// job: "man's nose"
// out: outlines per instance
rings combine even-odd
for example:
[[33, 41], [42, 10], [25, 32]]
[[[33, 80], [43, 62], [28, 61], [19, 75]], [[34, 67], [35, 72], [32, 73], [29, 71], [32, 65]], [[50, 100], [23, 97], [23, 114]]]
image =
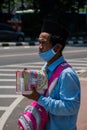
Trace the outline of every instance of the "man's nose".
[[42, 44], [40, 42], [39, 47], [39, 48], [43, 48]]

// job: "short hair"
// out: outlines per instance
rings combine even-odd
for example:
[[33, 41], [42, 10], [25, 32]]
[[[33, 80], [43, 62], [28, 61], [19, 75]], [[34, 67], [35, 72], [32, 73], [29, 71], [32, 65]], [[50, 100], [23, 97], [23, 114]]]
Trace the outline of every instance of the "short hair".
[[67, 38], [68, 38], [69, 34], [68, 28], [67, 30], [63, 25], [62, 25], [57, 22], [56, 22], [52, 20], [44, 20], [41, 30], [41, 32], [46, 32], [50, 34], [51, 36], [51, 41], [53, 46], [59, 43], [63, 46], [63, 49], [65, 47]]

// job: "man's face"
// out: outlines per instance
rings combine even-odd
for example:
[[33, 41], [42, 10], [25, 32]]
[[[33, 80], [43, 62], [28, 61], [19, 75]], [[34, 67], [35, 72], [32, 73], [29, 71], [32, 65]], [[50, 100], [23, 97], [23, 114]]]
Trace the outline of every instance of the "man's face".
[[39, 53], [42, 53], [52, 48], [52, 44], [50, 40], [50, 34], [45, 32], [41, 32], [43, 33], [40, 33], [39, 37], [38, 41], [39, 39]]

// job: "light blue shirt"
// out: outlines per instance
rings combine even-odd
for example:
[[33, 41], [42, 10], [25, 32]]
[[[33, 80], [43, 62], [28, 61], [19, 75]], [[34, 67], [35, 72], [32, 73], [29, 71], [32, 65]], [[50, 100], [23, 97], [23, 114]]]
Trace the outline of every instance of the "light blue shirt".
[[[39, 98], [38, 103], [44, 107], [49, 114], [49, 121], [46, 123], [45, 130], [77, 130], [76, 125], [78, 114], [79, 109], [80, 105], [80, 83], [78, 77], [76, 73], [73, 69], [69, 67], [64, 70], [63, 71], [60, 76], [56, 85], [50, 96], [46, 97], [42, 96]], [[65, 61], [64, 57], [62, 56], [59, 58], [50, 65], [47, 70], [48, 78], [49, 80], [51, 76], [56, 67], [61, 63]]]

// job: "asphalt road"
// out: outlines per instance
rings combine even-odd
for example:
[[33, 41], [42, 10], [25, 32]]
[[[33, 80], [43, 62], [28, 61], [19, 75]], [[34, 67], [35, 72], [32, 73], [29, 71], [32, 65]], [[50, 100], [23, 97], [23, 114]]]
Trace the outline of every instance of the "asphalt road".
[[[9, 130], [14, 129], [12, 130], [17, 130], [17, 123], [18, 115], [22, 112], [24, 108], [30, 101], [24, 98], [20, 95], [17, 95], [15, 91], [16, 82], [15, 81], [15, 71], [19, 69], [23, 69], [23, 68], [27, 67], [35, 69], [40, 69], [41, 67], [44, 63], [38, 56], [38, 47], [36, 46], [25, 46], [27, 47], [22, 46], [20, 47], [1, 47], [0, 50], [0, 130]], [[79, 75], [80, 75], [87, 72], [87, 47], [73, 47], [67, 46], [63, 52], [65, 57], [70, 64], [75, 68]], [[83, 116], [82, 120], [83, 118], [82, 122], [81, 120], [79, 122], [84, 124], [85, 120]], [[87, 81], [86, 74], [84, 77], [80, 77], [85, 79], [85, 83]], [[87, 98], [86, 97], [86, 92], [85, 90], [85, 94], [83, 97]], [[79, 130], [87, 130], [85, 129], [80, 129], [79, 127]], [[84, 108], [81, 108], [81, 110], [84, 110]], [[81, 118], [82, 114], [79, 115], [81, 115], [80, 118]], [[85, 101], [84, 104], [86, 103]], [[15, 109], [16, 107], [16, 111]], [[84, 93], [84, 90], [83, 91]], [[87, 116], [87, 113], [86, 114]], [[13, 127], [14, 126], [16, 127]]]
[[[1, 47], [0, 50], [0, 65], [4, 65], [15, 64], [29, 62], [34, 62], [40, 60], [41, 62], [41, 60], [38, 56], [38, 47], [36, 46], [30, 46], [32, 47], [28, 46], [23, 47], [25, 46], [20, 46], [18, 47]], [[71, 47], [67, 46], [64, 51], [64, 53], [65, 57], [71, 59], [76, 58], [74, 59], [79, 58], [86, 58], [87, 56], [87, 47]]]

